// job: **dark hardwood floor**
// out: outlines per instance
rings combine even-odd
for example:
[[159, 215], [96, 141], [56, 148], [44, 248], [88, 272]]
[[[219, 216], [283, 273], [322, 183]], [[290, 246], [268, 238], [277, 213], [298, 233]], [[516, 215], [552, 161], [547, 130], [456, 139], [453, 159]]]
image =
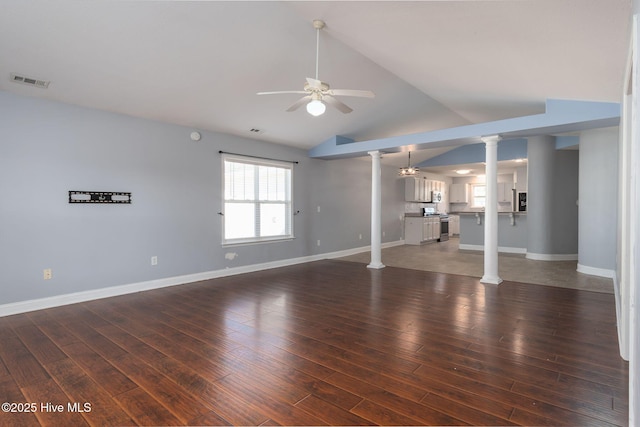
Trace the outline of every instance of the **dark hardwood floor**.
[[547, 425], [600, 426], [627, 425], [628, 364], [619, 357], [613, 295], [510, 282], [498, 286], [482, 285], [476, 278], [388, 267], [377, 271], [346, 261], [321, 261], [0, 318], [0, 402], [13, 402], [18, 413], [0, 412], [0, 425], [99, 425]]

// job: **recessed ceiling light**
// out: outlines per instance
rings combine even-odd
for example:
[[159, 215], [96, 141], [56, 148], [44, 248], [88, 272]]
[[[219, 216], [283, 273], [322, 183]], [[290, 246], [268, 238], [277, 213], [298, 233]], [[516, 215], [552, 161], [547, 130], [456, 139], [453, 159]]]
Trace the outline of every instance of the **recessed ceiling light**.
[[462, 169], [454, 171], [458, 174], [463, 175], [469, 174], [471, 171], [467, 169]]

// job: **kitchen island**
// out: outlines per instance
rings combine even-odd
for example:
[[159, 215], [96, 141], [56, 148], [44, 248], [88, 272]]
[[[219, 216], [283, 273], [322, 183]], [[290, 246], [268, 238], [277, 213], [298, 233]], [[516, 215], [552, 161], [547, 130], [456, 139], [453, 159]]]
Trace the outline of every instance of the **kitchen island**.
[[407, 213], [405, 216], [405, 244], [412, 245], [421, 245], [427, 243], [437, 242], [441, 236], [441, 223], [439, 215], [433, 215], [425, 216], [418, 214], [413, 214]]
[[[499, 252], [525, 254], [527, 253], [527, 219], [526, 212], [498, 212], [498, 248]], [[452, 212], [451, 215], [459, 215], [460, 218], [459, 249], [466, 250], [476, 250], [480, 251], [484, 250], [484, 228], [485, 212], [470, 212]]]

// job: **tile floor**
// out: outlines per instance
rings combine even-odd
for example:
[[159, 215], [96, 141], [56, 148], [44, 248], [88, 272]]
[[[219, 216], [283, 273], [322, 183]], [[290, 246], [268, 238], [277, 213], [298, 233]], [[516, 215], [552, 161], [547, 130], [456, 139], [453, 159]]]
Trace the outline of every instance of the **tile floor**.
[[[382, 254], [382, 261], [385, 265], [413, 269], [464, 275], [481, 278], [483, 274], [484, 264], [482, 252], [458, 250], [458, 238], [454, 237], [448, 241], [428, 244], [420, 246], [406, 245], [383, 249]], [[605, 293], [614, 293], [614, 288], [612, 279], [577, 273], [577, 261], [538, 261], [526, 259], [524, 255], [499, 254], [499, 275], [503, 280], [569, 288]], [[366, 263], [370, 262], [370, 252], [365, 252], [340, 259], [348, 261]]]

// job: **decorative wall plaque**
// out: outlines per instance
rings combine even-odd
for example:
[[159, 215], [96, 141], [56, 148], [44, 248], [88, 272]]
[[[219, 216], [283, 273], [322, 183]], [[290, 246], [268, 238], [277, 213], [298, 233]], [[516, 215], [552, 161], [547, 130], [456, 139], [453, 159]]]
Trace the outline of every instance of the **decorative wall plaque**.
[[69, 203], [92, 203], [131, 204], [131, 192], [108, 192], [86, 191], [69, 191]]

